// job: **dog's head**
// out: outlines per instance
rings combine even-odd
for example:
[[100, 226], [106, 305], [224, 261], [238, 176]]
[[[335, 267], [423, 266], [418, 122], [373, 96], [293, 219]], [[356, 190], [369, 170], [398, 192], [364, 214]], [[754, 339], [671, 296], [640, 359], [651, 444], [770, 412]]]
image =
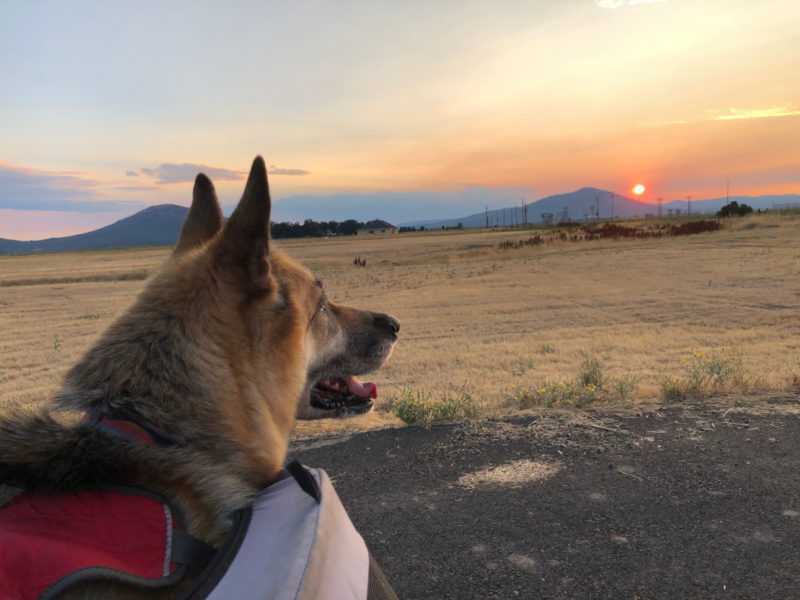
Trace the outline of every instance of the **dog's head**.
[[151, 281], [132, 308], [118, 320], [67, 377], [60, 403], [71, 408], [94, 408], [131, 413], [165, 436], [182, 444], [224, 437], [246, 447], [249, 462], [260, 472], [276, 472], [282, 466], [294, 418], [347, 417], [371, 411], [376, 386], [356, 378], [379, 368], [392, 352], [400, 324], [388, 315], [357, 310], [329, 302], [321, 281], [285, 255], [271, 248], [269, 229], [271, 204], [264, 161], [260, 156], [254, 161], [241, 202], [225, 224], [213, 185], [203, 173], [195, 181], [193, 200], [171, 259]]
[[246, 335], [247, 357], [242, 356], [243, 337], [237, 338], [236, 347], [229, 346], [228, 355], [249, 363], [248, 383], [260, 387], [266, 401], [277, 394], [284, 398], [280, 413], [289, 410], [300, 419], [341, 418], [365, 414], [373, 409], [378, 390], [373, 382], [362, 383], [357, 377], [376, 371], [391, 354], [401, 324], [390, 315], [359, 310], [331, 302], [326, 295], [322, 281], [280, 252], [271, 249], [269, 234], [270, 198], [263, 160], [259, 157], [254, 162], [242, 200], [226, 225], [222, 224], [218, 203], [211, 183], [202, 173], [196, 180], [193, 202], [174, 253], [179, 256], [199, 252], [202, 256], [192, 259], [208, 265], [214, 282], [229, 300], [227, 306], [237, 305], [241, 331]]

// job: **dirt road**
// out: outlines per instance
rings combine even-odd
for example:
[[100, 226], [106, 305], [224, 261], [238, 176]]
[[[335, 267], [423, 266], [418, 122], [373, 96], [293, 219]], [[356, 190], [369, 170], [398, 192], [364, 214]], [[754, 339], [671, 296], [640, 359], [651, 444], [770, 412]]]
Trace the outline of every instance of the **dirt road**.
[[290, 455], [329, 473], [345, 506], [400, 598], [800, 598], [800, 411], [795, 398], [778, 405], [776, 411], [716, 408], [668, 409], [624, 416], [558, 416], [536, 415], [467, 424], [382, 430], [346, 436], [294, 442]]

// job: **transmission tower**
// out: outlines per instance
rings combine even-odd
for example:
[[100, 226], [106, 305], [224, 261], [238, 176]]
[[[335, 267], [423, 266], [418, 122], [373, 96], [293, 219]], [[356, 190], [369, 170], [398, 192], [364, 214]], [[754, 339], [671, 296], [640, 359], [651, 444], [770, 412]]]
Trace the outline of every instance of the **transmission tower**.
[[600, 200], [600, 196], [598, 195], [596, 196], [595, 196], [597, 204], [596, 203], [597, 209], [596, 215], [598, 220], [599, 220], [599, 214]]
[[485, 208], [486, 212], [486, 227], [488, 230], [489, 226], [488, 207], [488, 205], [487, 204]]
[[692, 213], [691, 210], [691, 203], [692, 197], [691, 195], [686, 197], [688, 205], [688, 214], [690, 217]]
[[615, 195], [612, 191], [611, 194], [611, 218], [613, 221], [614, 217], [614, 195]]
[[664, 198], [660, 197], [657, 199], [658, 205], [658, 217], [661, 218], [662, 216], [662, 203], [663, 199]]

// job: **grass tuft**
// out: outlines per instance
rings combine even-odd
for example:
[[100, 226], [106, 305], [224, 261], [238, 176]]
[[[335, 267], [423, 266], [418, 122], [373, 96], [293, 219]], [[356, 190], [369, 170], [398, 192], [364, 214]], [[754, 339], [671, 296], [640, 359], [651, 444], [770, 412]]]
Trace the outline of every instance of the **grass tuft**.
[[450, 384], [443, 392], [440, 398], [433, 398], [431, 393], [426, 391], [424, 387], [414, 390], [409, 386], [405, 386], [400, 394], [392, 396], [389, 400], [389, 410], [406, 424], [413, 424], [419, 422], [449, 422], [479, 418], [483, 409], [480, 403], [474, 399], [466, 382], [457, 390]]

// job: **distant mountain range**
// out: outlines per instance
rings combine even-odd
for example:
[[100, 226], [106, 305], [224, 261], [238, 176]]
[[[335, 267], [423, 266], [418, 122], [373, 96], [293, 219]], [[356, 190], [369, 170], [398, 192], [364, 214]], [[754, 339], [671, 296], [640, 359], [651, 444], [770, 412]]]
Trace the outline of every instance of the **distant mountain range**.
[[[150, 207], [105, 227], [79, 235], [35, 241], [19, 241], [0, 238], [0, 254], [9, 254], [168, 245], [176, 244], [188, 208], [176, 205], [167, 204]], [[558, 219], [557, 215], [565, 210], [571, 220], [582, 220], [593, 212], [598, 212], [598, 195], [599, 199], [599, 218], [606, 219], [611, 217], [611, 192], [589, 187], [570, 193], [551, 196], [527, 205], [527, 223], [541, 223], [543, 213], [551, 213]], [[439, 229], [443, 226], [454, 227], [461, 222], [465, 228], [485, 227], [487, 212], [452, 219], [404, 222], [398, 225]], [[637, 201], [620, 195], [615, 195], [613, 209], [616, 217], [633, 217], [656, 213], [657, 205]], [[772, 209], [774, 203], [800, 203], [800, 194], [766, 196], [736, 196], [729, 199], [750, 205], [755, 209]], [[488, 211], [489, 226], [520, 224], [524, 221], [523, 208], [519, 207]], [[692, 201], [693, 213], [715, 212], [725, 205], [727, 198]], [[662, 204], [663, 215], [667, 216], [667, 209], [687, 210], [686, 200], [676, 200]]]
[[185, 217], [188, 212], [188, 208], [176, 205], [167, 204], [149, 207], [131, 216], [99, 229], [82, 234], [59, 238], [53, 238], [36, 241], [19, 241], [0, 238], [0, 253], [10, 254], [19, 253], [50, 252], [144, 246], [172, 245], [176, 243]]
[[[552, 214], [555, 220], [559, 219], [558, 215], [566, 210], [566, 216], [573, 220], [582, 220], [594, 213], [599, 213], [601, 220], [611, 218], [612, 204], [611, 192], [595, 188], [587, 187], [571, 193], [550, 196], [531, 203], [526, 206], [528, 223], [541, 223], [543, 214]], [[487, 215], [490, 227], [525, 223], [525, 217], [521, 206], [516, 207], [493, 210], [456, 218], [437, 220], [415, 221], [399, 223], [399, 226], [416, 227], [423, 225], [428, 229], [438, 229], [442, 227], [455, 227], [460, 222], [465, 228], [486, 227]], [[638, 201], [615, 193], [613, 201], [613, 210], [616, 217], [628, 218], [657, 213], [657, 205]], [[730, 200], [748, 204], [755, 209], [772, 209], [774, 203], [800, 203], [800, 195], [794, 194], [787, 195], [745, 196], [731, 196]], [[692, 200], [692, 213], [715, 213], [729, 200], [724, 197], [714, 199]], [[687, 209], [687, 200], [674, 200], [662, 204], [662, 215], [666, 217], [669, 209], [679, 209], [684, 213]]]

